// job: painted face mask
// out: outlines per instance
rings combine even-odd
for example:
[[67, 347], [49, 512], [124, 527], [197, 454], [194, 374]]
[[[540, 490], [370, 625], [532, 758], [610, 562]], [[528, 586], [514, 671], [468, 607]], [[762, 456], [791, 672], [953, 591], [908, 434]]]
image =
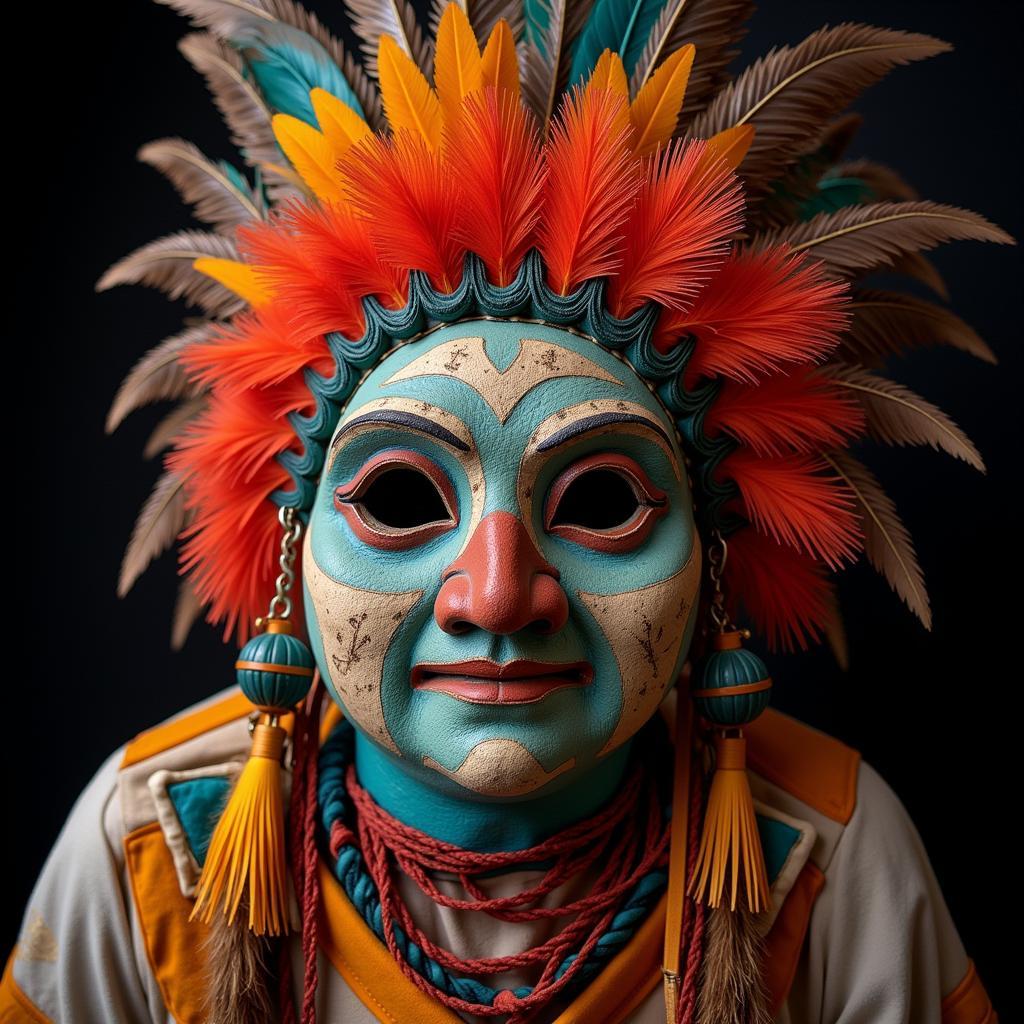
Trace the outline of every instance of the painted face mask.
[[435, 786], [458, 787], [486, 797], [516, 797], [573, 782], [605, 757], [622, 758], [630, 739], [655, 710], [681, 668], [692, 623], [701, 565], [686, 474], [670, 418], [629, 365], [584, 336], [536, 323], [473, 320], [444, 327], [396, 350], [379, 364], [355, 392], [330, 443], [310, 521], [303, 570], [310, 635], [323, 678], [363, 736]]

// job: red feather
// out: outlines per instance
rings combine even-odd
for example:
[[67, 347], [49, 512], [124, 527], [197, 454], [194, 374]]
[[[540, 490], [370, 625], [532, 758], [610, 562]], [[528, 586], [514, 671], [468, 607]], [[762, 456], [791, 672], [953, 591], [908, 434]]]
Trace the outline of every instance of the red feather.
[[275, 457], [297, 445], [296, 435], [285, 417], [291, 412], [311, 412], [312, 397], [300, 376], [274, 386], [227, 396], [215, 391], [206, 412], [177, 440], [175, 449], [166, 459], [167, 468], [185, 477], [185, 504], [194, 514], [193, 522], [182, 534], [181, 571], [189, 574], [201, 602], [209, 606], [209, 621], [225, 621], [225, 640], [234, 632], [243, 641], [255, 616], [264, 611], [272, 589], [276, 552], [280, 540], [275, 507], [267, 500], [273, 491], [289, 486], [290, 478]]
[[439, 153], [432, 151], [422, 137], [407, 130], [400, 130], [389, 140], [371, 136], [352, 148], [341, 163], [348, 197], [356, 211], [367, 223], [372, 240], [384, 261], [427, 272], [433, 286], [440, 291], [451, 292], [460, 280], [465, 247], [454, 235], [458, 204], [458, 195], [452, 175]]
[[726, 594], [737, 595], [736, 603], [741, 605], [759, 634], [764, 637], [770, 649], [790, 651], [797, 647], [805, 649], [811, 644], [820, 642], [821, 632], [832, 615], [831, 588], [824, 568], [820, 562], [792, 548], [781, 546], [750, 527], [727, 536], [728, 553], [723, 578]]
[[614, 126], [625, 102], [622, 97], [604, 88], [584, 91], [576, 87], [566, 97], [545, 148], [547, 171], [538, 246], [547, 266], [549, 286], [565, 296], [584, 281], [612, 273], [620, 266], [624, 225], [639, 186], [638, 165], [626, 147], [630, 129], [626, 120], [617, 130]]
[[769, 458], [758, 457], [748, 449], [740, 448], [726, 457], [720, 467], [721, 474], [732, 479], [739, 488], [746, 516], [760, 532], [773, 538], [777, 543], [789, 545], [822, 560], [835, 570], [844, 560], [853, 561], [863, 544], [852, 492], [839, 477], [830, 473], [824, 460], [807, 455], [792, 455]]
[[510, 283], [534, 240], [534, 231], [539, 214], [539, 202], [544, 176], [536, 124], [514, 93], [489, 87], [465, 98], [460, 119], [445, 132], [444, 149], [449, 173], [458, 185], [458, 205], [454, 232], [457, 240], [483, 258], [490, 279], [502, 287]]
[[865, 422], [863, 409], [846, 391], [811, 369], [798, 366], [791, 374], [768, 377], [753, 385], [726, 380], [704, 419], [704, 431], [712, 437], [722, 431], [762, 456], [784, 455], [790, 452], [806, 452], [821, 448], [846, 447], [852, 438], [863, 433]]
[[307, 367], [329, 376], [334, 371], [334, 361], [321, 336], [305, 339], [294, 330], [287, 312], [278, 301], [253, 312], [237, 315], [231, 323], [222, 325], [219, 333], [208, 341], [190, 346], [178, 360], [195, 382], [227, 394], [268, 387], [300, 374]]
[[722, 160], [707, 160], [705, 142], [676, 142], [645, 163], [645, 178], [627, 222], [622, 267], [609, 281], [609, 307], [618, 318], [624, 318], [650, 300], [672, 309], [686, 309], [729, 253], [729, 239], [742, 225], [743, 194], [737, 178]]
[[665, 353], [684, 335], [693, 334], [698, 342], [687, 368], [688, 387], [701, 376], [722, 376], [751, 383], [764, 374], [776, 372], [786, 364], [820, 362], [835, 348], [850, 319], [843, 309], [847, 300], [846, 285], [826, 279], [819, 264], [779, 247], [761, 252], [736, 252], [726, 261], [688, 311], [663, 311], [657, 329], [654, 346]]

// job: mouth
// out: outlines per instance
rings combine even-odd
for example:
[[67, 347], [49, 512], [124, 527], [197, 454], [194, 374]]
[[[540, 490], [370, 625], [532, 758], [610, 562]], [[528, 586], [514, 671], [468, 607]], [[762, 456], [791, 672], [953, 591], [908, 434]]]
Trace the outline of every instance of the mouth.
[[412, 670], [411, 683], [413, 690], [439, 692], [469, 703], [492, 705], [508, 705], [533, 703], [560, 689], [585, 687], [593, 680], [593, 669], [589, 662], [559, 663], [546, 663], [529, 660], [516, 660], [500, 664], [482, 658], [446, 664], [418, 664]]

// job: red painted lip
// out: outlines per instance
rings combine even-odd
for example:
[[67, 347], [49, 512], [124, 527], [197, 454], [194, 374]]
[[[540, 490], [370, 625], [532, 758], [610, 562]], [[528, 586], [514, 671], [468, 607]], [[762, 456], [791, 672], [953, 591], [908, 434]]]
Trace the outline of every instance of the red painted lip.
[[593, 669], [589, 662], [561, 663], [546, 663], [529, 660], [516, 660], [501, 664], [483, 659], [474, 659], [459, 662], [442, 664], [420, 663], [413, 668], [410, 680], [413, 689], [431, 692], [440, 692], [469, 703], [503, 705], [532, 703], [540, 700], [555, 690], [589, 685], [593, 678]]

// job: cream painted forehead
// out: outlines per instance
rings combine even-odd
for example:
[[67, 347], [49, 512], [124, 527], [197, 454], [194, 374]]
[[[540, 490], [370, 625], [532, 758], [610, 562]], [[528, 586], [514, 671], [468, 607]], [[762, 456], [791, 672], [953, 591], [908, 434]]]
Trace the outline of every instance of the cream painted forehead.
[[477, 392], [490, 408], [501, 423], [505, 422], [525, 395], [545, 380], [562, 377], [581, 377], [599, 380], [622, 386], [622, 382], [582, 354], [550, 342], [532, 338], [523, 338], [518, 355], [504, 371], [499, 370], [487, 354], [483, 337], [467, 336], [437, 346], [421, 355], [388, 378], [382, 387], [413, 378], [427, 376], [444, 376], [458, 379]]

